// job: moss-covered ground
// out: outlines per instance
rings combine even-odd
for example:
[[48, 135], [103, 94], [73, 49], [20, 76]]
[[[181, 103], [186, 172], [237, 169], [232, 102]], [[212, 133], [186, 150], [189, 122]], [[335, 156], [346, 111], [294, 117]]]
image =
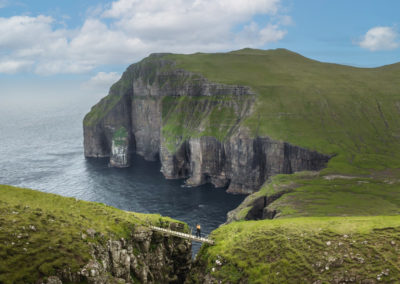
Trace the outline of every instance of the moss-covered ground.
[[128, 140], [128, 132], [125, 127], [122, 126], [116, 130], [113, 135], [113, 140], [116, 146], [121, 146], [126, 144]]
[[398, 283], [400, 276], [400, 216], [376, 216], [374, 217], [326, 217], [298, 218], [236, 222], [219, 228], [212, 233], [212, 237], [216, 242], [216, 246], [203, 246], [197, 257], [197, 267], [192, 271], [190, 283], [202, 283], [201, 275], [207, 273], [223, 283]]
[[179, 97], [164, 97], [162, 100], [162, 119], [163, 121], [162, 134], [165, 140], [165, 144], [170, 152], [174, 153], [179, 146], [186, 140], [190, 138], [198, 138], [204, 136], [210, 136], [215, 138], [220, 141], [224, 141], [238, 125], [242, 118], [241, 112], [247, 100], [251, 100], [251, 96], [244, 96], [233, 99], [230, 95], [221, 95], [214, 97], [189, 97], [185, 96]]
[[[3, 185], [0, 185], [0, 283], [35, 283], [39, 278], [54, 275], [56, 271], [69, 267], [73, 272], [83, 267], [90, 259], [88, 242], [104, 242], [108, 239], [118, 239], [122, 237], [128, 237], [133, 228], [140, 225], [167, 223], [174, 220], [158, 215], [142, 214], [124, 211], [99, 203], [87, 202], [32, 190]], [[96, 232], [94, 237], [90, 237], [86, 230], [90, 229]], [[82, 234], [88, 235], [82, 238]]]

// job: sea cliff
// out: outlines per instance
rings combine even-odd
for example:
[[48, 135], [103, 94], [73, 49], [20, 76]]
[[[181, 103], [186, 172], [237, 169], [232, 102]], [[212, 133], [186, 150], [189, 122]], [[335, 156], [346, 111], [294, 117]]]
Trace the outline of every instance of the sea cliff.
[[304, 170], [321, 170], [331, 157], [281, 140], [275, 140], [265, 135], [254, 135], [243, 123], [252, 113], [257, 102], [257, 93], [247, 86], [217, 83], [209, 80], [203, 76], [177, 67], [175, 61], [169, 58], [167, 54], [153, 54], [138, 63], [131, 65], [122, 76], [120, 80], [111, 87], [109, 95], [94, 106], [84, 119], [84, 144], [86, 157], [110, 157], [110, 165], [118, 167], [129, 167], [129, 156], [134, 152], [149, 160], [161, 160], [161, 170], [165, 177], [171, 179], [186, 178], [187, 186], [196, 186], [206, 183], [211, 183], [217, 187], [227, 187], [230, 193], [251, 193], [259, 189], [264, 182], [271, 176], [282, 173], [288, 174]]

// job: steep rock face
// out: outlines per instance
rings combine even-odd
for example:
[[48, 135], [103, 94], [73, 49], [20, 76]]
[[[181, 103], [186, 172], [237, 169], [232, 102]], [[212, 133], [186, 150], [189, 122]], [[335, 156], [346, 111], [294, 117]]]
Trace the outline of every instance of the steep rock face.
[[[134, 96], [132, 103], [132, 111], [131, 115], [132, 127], [132, 135], [135, 137], [136, 153], [142, 156], [147, 160], [151, 161], [158, 160], [160, 143], [161, 119], [161, 98], [143, 98], [139, 96]], [[141, 94], [139, 91], [134, 92]]]
[[114, 167], [126, 167], [130, 165], [130, 155], [129, 150], [130, 140], [130, 136], [125, 127], [121, 126], [118, 130], [114, 132], [112, 140], [111, 152], [110, 161], [110, 165]]
[[232, 136], [228, 141], [221, 142], [213, 137], [205, 137], [190, 139], [187, 143], [183, 144], [176, 154], [171, 156], [164, 153], [166, 149], [162, 147], [162, 151], [161, 159], [163, 163], [162, 171], [166, 177], [175, 178], [190, 177], [185, 183], [189, 186], [195, 186], [209, 182], [213, 184], [217, 187], [223, 187], [228, 186], [228, 192], [235, 193], [242, 193], [246, 194], [251, 193], [258, 189], [265, 181], [268, 177], [282, 173], [288, 174], [302, 170], [318, 170], [324, 167], [329, 159], [329, 156], [324, 155], [282, 142], [272, 140], [266, 137], [250, 138], [246, 131], [239, 130], [237, 135]]
[[[100, 244], [97, 242], [88, 243], [92, 246], [91, 253], [92, 259], [78, 272], [73, 273], [68, 269], [64, 269], [58, 272], [56, 276], [47, 277], [47, 283], [64, 283], [61, 281], [66, 281], [75, 283], [84, 281], [84, 282], [96, 284], [101, 283], [183, 283], [190, 268], [191, 262], [191, 244], [189, 241], [177, 238], [167, 237], [159, 233], [154, 232], [145, 227], [136, 227], [132, 232], [130, 237], [126, 239], [122, 238], [117, 240], [109, 239]], [[93, 230], [87, 234], [83, 234], [84, 239], [100, 238]], [[171, 225], [176, 229], [178, 224], [172, 223]]]
[[107, 274], [111, 274], [114, 278], [123, 280], [127, 283], [135, 283], [136, 280], [142, 283], [183, 283], [184, 280], [189, 270], [191, 261], [191, 243], [182, 239], [167, 237], [143, 227], [140, 227], [133, 231], [130, 239], [108, 240], [106, 244], [102, 246], [94, 244], [92, 252], [93, 261], [90, 262], [82, 269], [81, 274], [86, 277], [92, 283], [102, 283]]
[[[217, 187], [229, 186], [228, 191], [234, 193], [250, 193], [256, 191], [271, 174], [290, 173], [301, 170], [320, 170], [330, 157], [279, 141], [275, 141], [267, 137], [253, 137], [241, 123], [252, 111], [256, 96], [249, 87], [214, 83], [199, 75], [175, 68], [174, 63], [163, 58], [159, 55], [154, 55], [129, 67], [120, 80], [110, 90], [109, 101], [118, 96], [114, 94], [118, 88], [119, 101], [111, 108], [107, 106], [107, 101], [101, 102], [93, 108], [84, 120], [85, 157], [106, 157], [111, 155], [113, 161], [115, 154], [111, 152], [112, 138], [116, 130], [123, 125], [130, 134], [127, 148], [118, 152], [118, 160], [123, 162], [110, 163], [114, 166], [121, 167], [129, 165], [129, 155], [134, 152], [142, 156], [147, 160], [155, 160], [159, 158], [162, 166], [161, 170], [166, 178], [188, 178], [186, 184], [191, 187], [210, 182]], [[91, 119], [95, 112], [107, 109], [99, 119]]]
[[[94, 157], [98, 158], [103, 157], [109, 157], [111, 153], [112, 141], [113, 135], [120, 127], [124, 127], [130, 132], [131, 126], [130, 117], [131, 109], [130, 96], [124, 95], [106, 114], [93, 125], [84, 125], [84, 153], [86, 157]], [[104, 100], [98, 104], [106, 104], [109, 102], [103, 99]]]

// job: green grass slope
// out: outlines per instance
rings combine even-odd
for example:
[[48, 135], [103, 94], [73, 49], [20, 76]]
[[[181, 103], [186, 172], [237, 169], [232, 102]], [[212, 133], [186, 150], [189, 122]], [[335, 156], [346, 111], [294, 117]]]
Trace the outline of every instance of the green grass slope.
[[197, 262], [187, 283], [203, 283], [205, 274], [209, 274], [217, 283], [259, 283], [398, 283], [400, 276], [400, 216], [377, 216], [375, 217], [353, 217], [299, 218], [238, 222], [223, 226], [213, 232], [212, 237], [216, 242], [215, 246], [203, 246], [197, 257]]
[[275, 196], [281, 196], [267, 206], [270, 211], [276, 210], [277, 214], [275, 218], [305, 217], [308, 216], [357, 216], [380, 215], [395, 215], [400, 214], [400, 170], [388, 170], [384, 172], [375, 172], [373, 176], [366, 177], [358, 176], [322, 175], [316, 172], [301, 172], [290, 175], [278, 175], [273, 177], [263, 185], [259, 191], [247, 197], [241, 205], [232, 212], [233, 220], [244, 220], [248, 219], [248, 213], [253, 207], [256, 200], [263, 197], [272, 198]]
[[264, 135], [328, 154], [337, 154], [329, 163], [326, 173], [348, 173], [369, 174], [371, 169], [398, 168], [400, 163], [400, 65], [396, 64], [379, 68], [358, 68], [334, 64], [323, 63], [308, 59], [300, 55], [284, 49], [266, 50], [244, 49], [228, 53], [180, 55], [168, 55], [168, 58], [175, 60], [178, 67], [203, 75], [212, 81], [228, 84], [239, 84], [251, 87], [258, 95], [255, 111], [245, 122], [255, 136]]
[[[35, 283], [39, 278], [47, 276], [54, 275], [57, 270], [68, 267], [74, 272], [87, 263], [90, 258], [88, 242], [103, 242], [110, 238], [116, 239], [128, 237], [134, 227], [149, 223], [158, 224], [160, 220], [170, 222], [174, 220], [157, 215], [142, 214], [123, 211], [103, 204], [81, 201], [74, 198], [68, 198], [27, 189], [18, 188], [4, 185], [0, 185], [0, 283]], [[95, 238], [82, 238], [88, 229], [96, 230]]]
[[163, 113], [162, 118], [163, 123], [162, 130], [162, 135], [165, 140], [165, 144], [168, 150], [173, 153], [186, 141], [190, 138], [197, 138], [205, 136], [211, 136], [222, 142], [230, 136], [243, 117], [242, 113], [250, 104], [249, 102], [252, 98], [248, 95], [233, 98], [230, 94], [212, 97], [191, 97], [185, 96], [177, 98], [171, 97], [164, 97], [162, 100], [162, 109]]

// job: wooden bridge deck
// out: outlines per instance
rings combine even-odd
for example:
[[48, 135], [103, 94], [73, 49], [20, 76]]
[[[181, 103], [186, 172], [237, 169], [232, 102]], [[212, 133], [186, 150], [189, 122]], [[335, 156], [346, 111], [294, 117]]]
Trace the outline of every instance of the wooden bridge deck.
[[160, 232], [171, 235], [186, 239], [198, 242], [207, 243], [213, 245], [214, 245], [214, 241], [206, 238], [198, 237], [197, 237], [193, 235], [167, 229], [154, 226], [150, 226], [150, 227], [152, 230]]

